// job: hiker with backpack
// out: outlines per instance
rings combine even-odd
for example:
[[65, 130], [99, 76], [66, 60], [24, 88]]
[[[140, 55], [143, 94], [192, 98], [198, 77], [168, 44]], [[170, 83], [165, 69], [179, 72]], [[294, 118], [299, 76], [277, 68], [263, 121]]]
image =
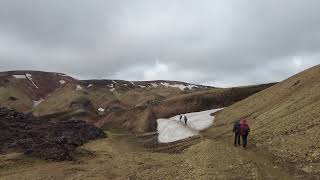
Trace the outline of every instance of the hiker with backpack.
[[187, 122], [188, 120], [186, 116], [184, 116], [184, 121], [186, 126], [187, 124]]
[[243, 120], [242, 121], [242, 122], [240, 126], [240, 133], [242, 137], [242, 140], [243, 146], [246, 150], [247, 143], [247, 139], [250, 131], [250, 128], [245, 119]]
[[180, 123], [182, 120], [182, 115], [180, 115], [179, 120], [180, 118]]
[[240, 120], [236, 120], [238, 121], [235, 121], [233, 129], [233, 132], [235, 136], [234, 140], [234, 144], [235, 148], [237, 146], [241, 146], [240, 139], [240, 127], [241, 125]]

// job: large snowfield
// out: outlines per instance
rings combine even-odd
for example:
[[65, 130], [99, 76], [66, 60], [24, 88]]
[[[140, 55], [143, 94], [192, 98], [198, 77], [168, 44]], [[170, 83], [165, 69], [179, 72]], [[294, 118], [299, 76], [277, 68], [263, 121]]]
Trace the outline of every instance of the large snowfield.
[[176, 141], [188, 138], [194, 136], [198, 135], [198, 132], [207, 128], [213, 125], [214, 117], [209, 114], [211, 114], [216, 112], [222, 110], [222, 108], [218, 109], [216, 109], [204, 111], [185, 114], [181, 114], [187, 116], [188, 121], [186, 126], [184, 123], [183, 117], [180, 123], [180, 115], [178, 115], [168, 119], [159, 119], [157, 120], [158, 126], [157, 130], [158, 132], [158, 141], [161, 143], [167, 143]]

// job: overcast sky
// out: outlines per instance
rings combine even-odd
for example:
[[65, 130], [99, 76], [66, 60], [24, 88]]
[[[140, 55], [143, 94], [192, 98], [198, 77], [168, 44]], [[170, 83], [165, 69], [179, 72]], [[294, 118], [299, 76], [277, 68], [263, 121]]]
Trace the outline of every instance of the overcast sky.
[[183, 81], [223, 87], [280, 81], [307, 68], [320, 63], [320, 0], [314, 0], [207, 0], [55, 0], [0, 0], [0, 71], [15, 70], [38, 70], [60, 72], [66, 73], [82, 79], [95, 78], [112, 78], [130, 80], [152, 80], [159, 79]]

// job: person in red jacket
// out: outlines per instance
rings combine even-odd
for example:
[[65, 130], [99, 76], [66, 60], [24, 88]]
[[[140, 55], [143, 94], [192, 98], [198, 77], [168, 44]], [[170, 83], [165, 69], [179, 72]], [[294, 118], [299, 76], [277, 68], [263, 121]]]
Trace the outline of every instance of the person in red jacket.
[[250, 130], [250, 129], [249, 125], [248, 125], [246, 120], [244, 119], [243, 119], [241, 124], [240, 127], [240, 134], [242, 137], [243, 148], [244, 146], [245, 150], [247, 145], [247, 140]]

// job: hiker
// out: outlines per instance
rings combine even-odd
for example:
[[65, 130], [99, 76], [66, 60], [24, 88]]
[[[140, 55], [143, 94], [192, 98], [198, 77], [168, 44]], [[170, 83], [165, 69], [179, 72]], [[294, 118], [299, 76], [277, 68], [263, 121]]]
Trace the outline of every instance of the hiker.
[[179, 120], [180, 118], [180, 123], [182, 120], [182, 115], [180, 115]]
[[242, 121], [242, 122], [240, 126], [240, 133], [242, 137], [242, 140], [243, 146], [246, 150], [247, 143], [247, 139], [250, 131], [250, 128], [245, 119], [243, 120]]
[[186, 126], [187, 124], [187, 122], [188, 120], [186, 116], [184, 116], [184, 121]]
[[236, 120], [234, 124], [233, 130], [234, 136], [235, 134], [234, 143], [235, 148], [237, 145], [240, 146], [241, 146], [240, 139], [240, 129], [241, 123], [240, 125], [240, 120]]

